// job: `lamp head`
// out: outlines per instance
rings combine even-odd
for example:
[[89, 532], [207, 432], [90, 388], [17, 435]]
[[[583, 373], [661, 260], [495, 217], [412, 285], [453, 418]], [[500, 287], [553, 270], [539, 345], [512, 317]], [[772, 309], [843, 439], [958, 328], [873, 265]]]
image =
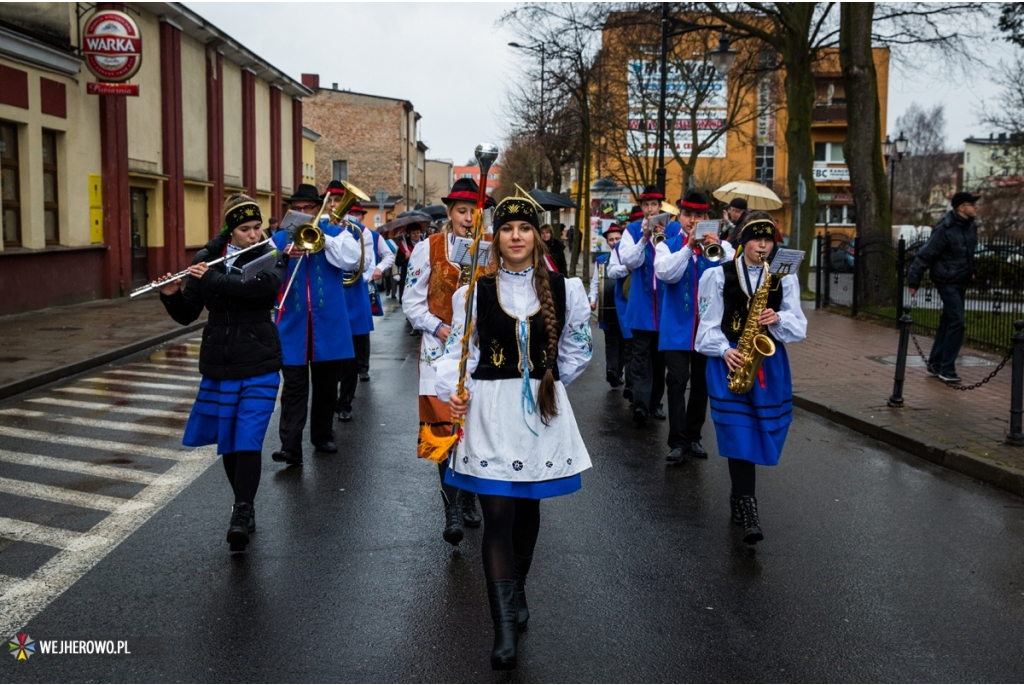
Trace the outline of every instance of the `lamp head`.
[[724, 30], [720, 35], [718, 47], [708, 53], [715, 69], [718, 73], [723, 76], [727, 75], [735, 62], [738, 55], [736, 50], [731, 49], [729, 39]]
[[490, 167], [496, 160], [498, 156], [498, 147], [492, 143], [485, 142], [480, 144], [476, 147], [474, 155], [481, 169], [483, 174], [486, 174]]

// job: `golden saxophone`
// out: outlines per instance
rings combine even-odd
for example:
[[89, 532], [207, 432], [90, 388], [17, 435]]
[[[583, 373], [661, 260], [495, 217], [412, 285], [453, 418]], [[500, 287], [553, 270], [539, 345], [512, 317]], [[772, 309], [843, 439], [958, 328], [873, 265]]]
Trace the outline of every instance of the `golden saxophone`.
[[[765, 267], [763, 283], [757, 290], [751, 300], [747, 318], [736, 348], [745, 357], [742, 366], [728, 374], [727, 378], [729, 391], [738, 394], [744, 394], [751, 390], [764, 358], [774, 355], [776, 350], [774, 342], [764, 333], [764, 326], [758, 325], [758, 318], [767, 305], [767, 300], [771, 286], [772, 276]], [[741, 257], [737, 261], [738, 268], [745, 268]], [[762, 254], [761, 259], [763, 263], [767, 255]]]

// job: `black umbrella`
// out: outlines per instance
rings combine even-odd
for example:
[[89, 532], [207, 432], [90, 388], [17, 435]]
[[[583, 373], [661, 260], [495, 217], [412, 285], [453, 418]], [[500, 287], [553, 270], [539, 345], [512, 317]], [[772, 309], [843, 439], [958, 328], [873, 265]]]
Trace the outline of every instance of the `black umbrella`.
[[564, 208], [571, 209], [578, 209], [577, 205], [568, 198], [562, 195], [535, 188], [527, 193], [546, 210], [550, 211]]
[[386, 238], [395, 238], [405, 233], [410, 225], [418, 225], [421, 229], [426, 227], [432, 220], [431, 216], [419, 210], [401, 212], [396, 218], [386, 223], [378, 229], [379, 233]]
[[439, 220], [447, 219], [447, 207], [442, 204], [436, 204], [434, 205], [427, 206], [415, 211], [417, 211], [429, 215], [432, 219]]

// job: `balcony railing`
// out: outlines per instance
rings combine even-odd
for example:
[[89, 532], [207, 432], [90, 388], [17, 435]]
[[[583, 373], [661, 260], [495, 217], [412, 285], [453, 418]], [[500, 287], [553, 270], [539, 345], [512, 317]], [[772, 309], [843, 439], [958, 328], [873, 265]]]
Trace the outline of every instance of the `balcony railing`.
[[812, 121], [817, 122], [845, 122], [847, 119], [847, 107], [844, 105], [816, 106], [813, 111]]

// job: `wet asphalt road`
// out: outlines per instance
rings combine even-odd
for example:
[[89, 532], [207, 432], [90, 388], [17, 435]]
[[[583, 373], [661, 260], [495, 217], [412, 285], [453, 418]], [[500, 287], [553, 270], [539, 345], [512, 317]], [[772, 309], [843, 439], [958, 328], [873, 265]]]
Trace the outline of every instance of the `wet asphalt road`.
[[[798, 411], [781, 466], [757, 473], [765, 541], [751, 550], [729, 522], [727, 468], [714, 453], [713, 428], [704, 430], [711, 459], [666, 467], [665, 424], [633, 429], [624, 400], [604, 383], [602, 354], [568, 391], [596, 468], [585, 474], [582, 492], [542, 504], [542, 529], [528, 586], [532, 617], [520, 644], [520, 666], [513, 674], [493, 674], [488, 663], [491, 634], [479, 553], [480, 531], [471, 531], [457, 552], [441, 540], [442, 510], [435, 469], [412, 455], [416, 429], [416, 345], [398, 312], [376, 323], [370, 383], [360, 383], [353, 422], [336, 426], [340, 455], [310, 455], [303, 468], [285, 468], [268, 458], [277, 445], [275, 416], [264, 452], [263, 479], [257, 501], [258, 531], [246, 554], [229, 554], [224, 539], [232, 497], [219, 462], [210, 467], [24, 626], [33, 640], [127, 639], [131, 656], [38, 655], [23, 663], [3, 656], [0, 681], [350, 681], [647, 682], [702, 681], [1020, 681], [1024, 674], [1024, 500], [913, 458], [807, 413]], [[48, 558], [32, 545], [14, 542], [0, 552], [0, 573], [16, 578]], [[174, 449], [175, 437], [84, 427], [91, 436]], [[0, 493], [0, 516], [13, 518], [50, 504]], [[83, 509], [49, 518], [50, 524], [85, 531], [103, 516]], [[0, 405], [0, 425], [38, 427], [38, 419], [2, 416], [2, 410], [32, 406], [25, 400], [54, 393], [45, 389]], [[0, 461], [0, 476], [85, 488], [44, 470], [28, 474]], [[110, 420], [180, 428], [183, 418], [150, 419], [112, 414]], [[57, 458], [86, 459], [75, 446], [45, 446]], [[0, 436], [0, 450], [32, 450], [31, 441]], [[132, 497], [142, 486], [108, 486], [110, 496]], [[187, 411], [188, 400], [177, 400], [170, 411]]]

